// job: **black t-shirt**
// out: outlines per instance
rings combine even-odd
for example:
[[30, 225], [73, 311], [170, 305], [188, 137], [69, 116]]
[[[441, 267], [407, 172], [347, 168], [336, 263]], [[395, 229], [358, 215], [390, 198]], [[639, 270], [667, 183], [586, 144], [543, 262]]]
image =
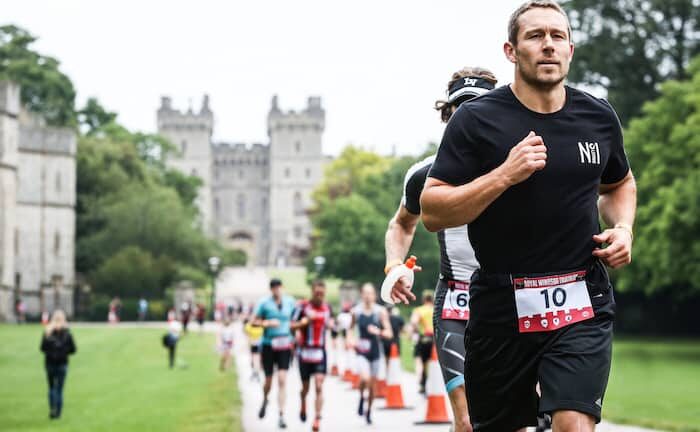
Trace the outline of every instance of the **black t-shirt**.
[[504, 86], [462, 104], [448, 124], [429, 176], [454, 185], [465, 184], [493, 170], [504, 162], [512, 148], [532, 131], [541, 136], [547, 148], [547, 163], [544, 169], [535, 173], [525, 181], [509, 188], [469, 225], [469, 237], [483, 271], [494, 273], [523, 273], [550, 272], [581, 268], [590, 260], [592, 251], [596, 246], [591, 237], [600, 231], [597, 204], [599, 185], [616, 183], [627, 175], [629, 166], [623, 147], [622, 130], [615, 111], [606, 101], [567, 86], [565, 106], [559, 111], [549, 114], [536, 113], [525, 107], [515, 96], [509, 86]]

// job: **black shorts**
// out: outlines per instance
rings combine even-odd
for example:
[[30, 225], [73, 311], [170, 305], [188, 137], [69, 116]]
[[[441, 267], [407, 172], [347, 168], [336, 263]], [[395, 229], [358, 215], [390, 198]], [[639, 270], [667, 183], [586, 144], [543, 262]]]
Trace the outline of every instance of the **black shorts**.
[[302, 381], [309, 381], [312, 375], [317, 374], [321, 374], [325, 375], [327, 372], [327, 355], [325, 349], [322, 362], [314, 362], [316, 363], [302, 361], [301, 357], [298, 359], [300, 375]]
[[276, 365], [278, 370], [288, 370], [289, 368], [292, 353], [291, 349], [276, 351], [269, 345], [262, 345], [262, 351], [261, 358], [264, 372], [266, 377], [273, 376], [274, 371]]
[[446, 280], [440, 279], [437, 284], [435, 292], [435, 304], [433, 318], [434, 336], [439, 363], [448, 394], [456, 388], [464, 385], [464, 368], [466, 349], [465, 350], [464, 337], [468, 321], [464, 320], [442, 319], [442, 310], [448, 289], [448, 284]]
[[252, 354], [256, 354], [260, 352], [260, 344], [252, 344], [250, 348]]
[[[470, 319], [465, 338], [467, 349], [465, 373], [469, 410], [474, 431], [507, 431], [537, 424], [536, 415], [561, 410], [573, 410], [588, 414], [600, 421], [602, 404], [610, 370], [615, 302], [606, 269], [597, 261], [587, 269], [586, 284], [595, 317], [547, 332], [519, 333], [512, 275], [475, 273], [470, 285]], [[541, 397], [535, 392], [538, 381], [541, 389]]]
[[393, 343], [396, 343], [397, 347], [397, 351], [400, 358], [401, 348], [401, 343], [399, 338], [396, 338], [392, 340], [388, 340], [382, 339], [382, 344], [385, 358], [388, 359], [392, 356], [390, 354], [391, 352], [391, 347]]
[[414, 357], [420, 357], [425, 364], [430, 358], [433, 345], [433, 336], [422, 335], [419, 339], [414, 348]]

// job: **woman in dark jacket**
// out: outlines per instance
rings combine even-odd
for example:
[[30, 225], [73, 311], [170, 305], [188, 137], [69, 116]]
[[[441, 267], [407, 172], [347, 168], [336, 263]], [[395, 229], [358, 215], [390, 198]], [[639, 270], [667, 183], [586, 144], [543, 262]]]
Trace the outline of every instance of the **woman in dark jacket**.
[[45, 367], [48, 379], [49, 391], [50, 419], [56, 419], [60, 417], [63, 404], [63, 386], [67, 372], [68, 362], [68, 356], [76, 352], [76, 347], [71, 334], [67, 326], [66, 318], [64, 312], [60, 310], [56, 310], [53, 314], [51, 320], [47, 325], [41, 341], [41, 350], [45, 356]]

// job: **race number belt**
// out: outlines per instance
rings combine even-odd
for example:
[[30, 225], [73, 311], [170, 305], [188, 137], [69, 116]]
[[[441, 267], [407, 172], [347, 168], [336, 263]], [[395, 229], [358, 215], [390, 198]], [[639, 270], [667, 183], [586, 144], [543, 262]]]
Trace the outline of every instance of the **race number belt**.
[[357, 341], [356, 347], [356, 351], [359, 353], [369, 353], [371, 349], [371, 339], [361, 338]]
[[469, 283], [467, 282], [447, 280], [448, 288], [442, 309], [441, 318], [443, 319], [460, 320], [469, 320]]
[[585, 280], [586, 271], [578, 271], [572, 273], [539, 277], [525, 277], [512, 279], [515, 290], [515, 299], [520, 333], [553, 331], [575, 323], [593, 318], [594, 313]]
[[282, 351], [291, 349], [291, 341], [289, 336], [280, 336], [278, 337], [273, 337], [271, 340], [271, 346], [274, 351]]
[[324, 352], [323, 348], [302, 347], [300, 351], [300, 357], [302, 362], [309, 363], [319, 363], [323, 361], [324, 356]]

